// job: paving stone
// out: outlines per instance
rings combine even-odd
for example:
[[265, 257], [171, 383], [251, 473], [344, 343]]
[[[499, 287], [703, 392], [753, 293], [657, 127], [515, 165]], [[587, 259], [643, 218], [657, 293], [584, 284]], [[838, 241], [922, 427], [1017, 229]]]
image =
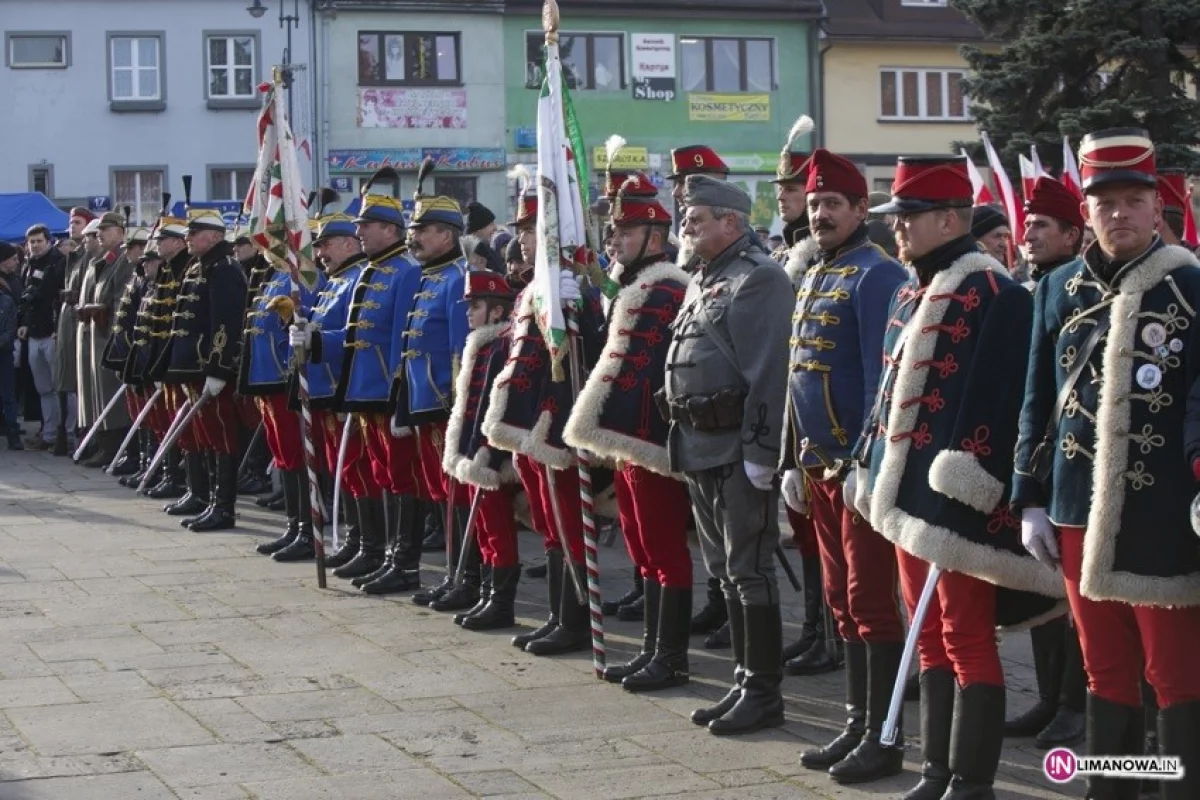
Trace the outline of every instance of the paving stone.
[[623, 767], [592, 769], [582, 764], [579, 768], [555, 772], [521, 773], [524, 778], [539, 787], [562, 797], [600, 795], [615, 800], [646, 797], [652, 791], [654, 797], [719, 788], [719, 784], [679, 765], [673, 764], [635, 767]]
[[342, 716], [391, 712], [395, 708], [377, 695], [361, 689], [326, 690], [242, 697], [237, 700], [239, 704], [266, 722], [329, 719]]
[[141, 750], [136, 753], [137, 757], [157, 774], [170, 776], [171, 785], [194, 786], [227, 783], [239, 783], [300, 778], [322, 774], [285, 744], [259, 744], [239, 743]]
[[143, 771], [103, 775], [94, 775], [19, 781], [0, 783], [0, 796], [8, 800], [97, 800], [110, 798], [124, 800], [177, 800], [177, 796], [160, 780], [151, 773]]
[[90, 659], [105, 661], [141, 655], [158, 654], [165, 652], [162, 647], [134, 631], [128, 631], [125, 636], [103, 638], [29, 643], [28, 647], [45, 662], [86, 660]]
[[277, 742], [285, 739], [275, 729], [262, 721], [229, 699], [208, 699], [200, 700], [179, 701], [178, 706], [205, 729], [224, 742]]
[[248, 783], [244, 785], [257, 800], [358, 800], [395, 800], [399, 798], [449, 798], [470, 797], [470, 794], [431, 770], [415, 769], [394, 773], [388, 776], [336, 776], [312, 779]]
[[90, 702], [95, 701], [152, 697], [160, 697], [160, 692], [135, 672], [129, 671], [69, 675], [62, 678], [63, 682], [82, 700]]
[[490, 770], [486, 771], [458, 774], [454, 775], [454, 781], [468, 791], [478, 796], [491, 798], [506, 797], [545, 797], [550, 796], [538, 791], [536, 786], [510, 770]]
[[62, 755], [129, 751], [151, 746], [180, 746], [211, 743], [213, 737], [177, 707], [163, 699], [134, 699], [71, 705], [10, 709], [7, 713], [18, 730], [44, 755]]
[[15, 678], [0, 680], [0, 708], [10, 708], [78, 703], [80, 698], [58, 677], [36, 677], [32, 678]]
[[375, 735], [352, 735], [324, 738], [311, 738], [290, 742], [293, 748], [315, 766], [329, 773], [340, 774], [388, 773], [421, 766], [417, 761], [386, 740]]

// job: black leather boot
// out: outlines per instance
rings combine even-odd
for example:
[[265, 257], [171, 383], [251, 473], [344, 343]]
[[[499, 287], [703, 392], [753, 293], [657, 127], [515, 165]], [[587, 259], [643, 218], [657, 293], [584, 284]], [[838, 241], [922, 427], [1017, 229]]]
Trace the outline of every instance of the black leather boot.
[[[200, 532], [230, 529], [235, 527], [235, 516], [237, 469], [236, 455], [227, 453], [213, 455], [213, 476], [215, 481], [212, 493], [214, 499], [208, 512], [189, 526], [193, 532]], [[305, 529], [304, 516], [302, 512], [301, 536]], [[311, 547], [311, 522], [308, 527], [310, 545]], [[276, 553], [274, 557], [278, 559], [280, 553]]]
[[720, 580], [709, 576], [707, 580], [706, 603], [693, 617], [691, 623], [691, 634], [705, 634], [712, 633], [725, 624], [728, 619], [728, 614], [725, 599]]
[[[454, 571], [456, 567], [456, 557], [459, 553], [459, 542], [454, 540], [446, 569], [446, 573], [442, 581], [437, 585], [421, 591], [413, 595], [412, 599], [415, 604], [428, 607], [431, 603], [440, 598], [454, 588]], [[445, 535], [454, 536], [454, 531], [444, 532], [444, 522], [436, 527], [436, 535], [441, 543], [441, 550], [445, 550]], [[445, 503], [435, 503], [433, 514], [438, 521], [445, 521]], [[427, 533], [422, 544], [422, 552], [432, 552], [437, 549], [430, 549], [431, 534]], [[429, 531], [428, 522], [425, 530]]]
[[[844, 759], [830, 768], [829, 775], [840, 784], [864, 783], [899, 774], [903, 768], [903, 739], [901, 734], [893, 746], [884, 746], [880, 740], [904, 648], [903, 642], [887, 643], [866, 643], [867, 679], [867, 708], [866, 731], [860, 744]], [[902, 720], [898, 732], [902, 734]]]
[[383, 500], [379, 498], [370, 498], [365, 497], [356, 499], [360, 531], [360, 548], [358, 554], [348, 563], [334, 570], [335, 577], [347, 579], [357, 578], [368, 575], [376, 570], [383, 564], [385, 555], [386, 533], [384, 522]]
[[456, 582], [454, 586], [442, 596], [431, 601], [428, 607], [432, 610], [440, 612], [451, 611], [459, 611], [471, 608], [478, 603], [480, 596], [482, 558], [477, 535], [473, 533], [466, 537], [466, 527], [469, 508], [457, 507], [453, 511], [455, 522], [455, 544], [458, 546], [453, 553], [453, 563], [447, 565], [448, 576], [454, 579], [459, 560], [465, 558], [461, 582]]
[[350, 581], [353, 586], [360, 589], [377, 581], [384, 579], [395, 570], [395, 557], [397, 542], [399, 518], [399, 496], [387, 491], [382, 491], [382, 521], [384, 533], [383, 560], [375, 570], [367, 574], [356, 577]]
[[1157, 717], [1158, 738], [1161, 751], [1164, 756], [1172, 756], [1181, 758], [1185, 773], [1181, 780], [1171, 781], [1161, 781], [1160, 800], [1194, 800], [1200, 797], [1200, 700], [1175, 704], [1159, 710]]
[[293, 480], [297, 498], [297, 515], [299, 522], [297, 536], [292, 542], [272, 555], [273, 560], [283, 563], [312, 560], [315, 556], [312, 499], [306, 470], [298, 470]]
[[163, 510], [170, 516], [193, 516], [205, 510], [208, 506], [210, 498], [210, 487], [206, 456], [203, 452], [191, 452], [184, 455], [185, 478], [187, 491], [177, 502], [166, 505]]
[[1016, 717], [1005, 722], [1005, 735], [1015, 737], [1034, 737], [1049, 724], [1055, 715], [1062, 675], [1065, 636], [1067, 623], [1062, 617], [1031, 628], [1030, 636], [1038, 695], [1038, 699], [1034, 706]]
[[382, 571], [363, 579], [362, 589], [366, 594], [381, 595], [412, 591], [420, 588], [419, 568], [421, 552], [420, 545], [423, 532], [423, 521], [419, 515], [420, 502], [414, 496], [388, 495], [390, 499], [386, 516], [390, 531], [389, 535], [390, 549]]
[[359, 552], [360, 540], [360, 530], [358, 521], [357, 502], [347, 493], [343, 493], [340, 509], [344, 514], [344, 526], [340, 528], [344, 537], [337, 551], [327, 557], [325, 561], [326, 569], [334, 569], [348, 563]]
[[515, 600], [521, 573], [521, 564], [512, 566], [491, 568], [492, 588], [487, 604], [479, 611], [467, 617], [460, 623], [464, 629], [478, 631], [502, 629], [512, 627], [515, 623]]
[[585, 650], [590, 647], [590, 615], [587, 603], [578, 603], [573, 580], [568, 572], [573, 569], [580, 583], [584, 582], [583, 565], [570, 565], [564, 560], [562, 566], [562, 581], [561, 600], [558, 625], [546, 635], [530, 642], [525, 646], [525, 651], [534, 655], [555, 655]]
[[122, 430], [100, 430], [94, 438], [96, 445], [96, 452], [89, 458], [82, 461], [81, 466], [88, 468], [105, 468], [115, 457], [126, 431]]
[[255, 436], [256, 431], [248, 431], [249, 440], [248, 452], [242, 454], [246, 463], [246, 469], [238, 476], [237, 491], [239, 495], [256, 495], [268, 492], [271, 488], [271, 482], [267, 473], [271, 458], [268, 442], [265, 435]]
[[271, 508], [275, 503], [283, 501], [283, 492], [281, 488], [259, 497], [254, 501], [256, 506], [263, 508]]
[[634, 586], [618, 599], [602, 601], [601, 608], [604, 616], [613, 616], [617, 615], [621, 607], [635, 602], [643, 596], [644, 590], [644, 581], [639, 568], [634, 567]]
[[727, 621], [706, 637], [702, 647], [709, 650], [720, 649], [725, 649], [731, 647], [731, 624], [729, 620], [725, 620]]
[[1057, 708], [1052, 720], [1035, 736], [1035, 744], [1040, 750], [1074, 745], [1083, 741], [1086, 727], [1086, 693], [1087, 677], [1083, 665], [1077, 629], [1063, 622], [1063, 634], [1061, 668], [1059, 675], [1059, 690], [1056, 695]]
[[605, 681], [612, 683], [620, 683], [627, 677], [641, 670], [654, 656], [656, 639], [658, 635], [662, 588], [655, 579], [646, 579], [643, 583], [642, 597], [646, 600], [644, 619], [643, 643], [640, 651], [631, 661], [621, 664], [611, 664], [604, 669], [602, 677]]
[[[1137, 754], [1143, 745], [1144, 733], [1144, 718], [1142, 708], [1115, 703], [1108, 701], [1089, 693], [1087, 697], [1086, 726], [1087, 754], [1095, 756]], [[1089, 776], [1087, 780], [1087, 799], [1092, 800], [1136, 800], [1139, 794], [1140, 781], [1124, 779]]]
[[205, 517], [213, 510], [215, 503], [216, 480], [215, 473], [215, 457], [213, 453], [202, 452], [197, 465], [201, 468], [207, 490], [207, 501], [203, 509], [197, 514], [180, 521], [182, 527], [189, 527], [195, 522]]
[[745, 623], [746, 672], [741, 696], [728, 712], [708, 724], [708, 730], [715, 735], [735, 735], [754, 732], [769, 727], [778, 727], [784, 724], [784, 705], [780, 687], [782, 680], [782, 633], [781, 610], [779, 605], [742, 606]]
[[644, 621], [645, 612], [645, 600], [644, 595], [628, 603], [619, 607], [616, 613], [617, 620], [625, 621]]
[[[129, 445], [113, 465], [108, 474], [121, 478], [127, 478], [139, 472], [144, 466], [141, 461], [142, 445], [142, 432], [140, 428], [134, 435]], [[122, 431], [121, 439], [117, 440], [118, 449], [128, 431]]]
[[1005, 717], [1005, 687], [986, 684], [973, 684], [966, 687], [960, 687], [956, 697], [951, 738], [950, 767], [952, 776], [949, 788], [941, 800], [995, 800], [993, 784], [1000, 759], [1003, 742], [1003, 724]]
[[148, 484], [144, 494], [153, 499], [176, 499], [182, 497], [187, 493], [186, 474], [184, 468], [184, 459], [178, 447], [173, 445], [167, 453], [163, 461], [164, 465], [160, 479], [153, 487]]
[[454, 624], [461, 626], [465, 619], [483, 610], [489, 602], [493, 590], [492, 569], [490, 565], [483, 564], [479, 567], [480, 581], [477, 602], [468, 609], [453, 616]]
[[[153, 455], [154, 446], [153, 437], [148, 427], [144, 425], [135, 433], [135, 443], [138, 451], [136, 469], [132, 473], [120, 477], [118, 484], [135, 490], [145, 477], [151, 459]], [[154, 481], [147, 481], [147, 485], [153, 485]], [[111, 474], [118, 475], [115, 471]]]
[[440, 552], [445, 550], [445, 532], [444, 528], [445, 514], [444, 504], [430, 503], [424, 503], [425, 513], [423, 517], [424, 531], [422, 545], [422, 552]]
[[735, 594], [725, 598], [727, 612], [726, 618], [731, 630], [731, 642], [734, 659], [734, 683], [725, 696], [713, 706], [700, 708], [693, 711], [689, 719], [695, 724], [705, 726], [710, 722], [722, 716], [732, 708], [740, 698], [745, 677], [745, 640], [744, 617], [739, 596]]
[[954, 673], [947, 669], [931, 669], [920, 673], [921, 732], [923, 763], [921, 781], [903, 796], [902, 800], [940, 800], [945, 793], [950, 782], [949, 754], [955, 702], [956, 680]]
[[299, 496], [303, 471], [297, 470], [288, 470], [281, 473], [285, 498], [285, 510], [287, 521], [284, 533], [279, 537], [271, 541], [259, 544], [256, 548], [257, 553], [265, 555], [271, 555], [291, 545], [298, 538], [301, 521], [300, 514], [300, 500]]
[[546, 550], [548, 619], [545, 624], [531, 632], [514, 636], [510, 642], [514, 646], [523, 649], [530, 643], [547, 635], [557, 628], [559, 620], [559, 612], [563, 587], [563, 558], [562, 551], [558, 549]]
[[[688, 653], [692, 599], [692, 588], [682, 588], [662, 587], [659, 601], [657, 633], [652, 659], [640, 670], [621, 681], [624, 688], [632, 692], [642, 692], [655, 691], [685, 685], [691, 680]], [[651, 598], [647, 591], [647, 618], [649, 618]], [[647, 579], [647, 589], [651, 585]]]
[[846, 673], [845, 677], [847, 722], [843, 732], [827, 745], [803, 752], [800, 759], [801, 766], [815, 770], [827, 770], [848, 756], [860, 744], [866, 729], [866, 711], [868, 696], [868, 674], [866, 643], [847, 641], [845, 645]]
[[805, 607], [804, 631], [812, 631], [811, 638], [812, 644], [797, 656], [788, 660], [783, 667], [786, 674], [800, 676], [822, 674], [835, 670], [839, 663], [826, 645], [827, 633], [825, 629], [825, 609], [823, 596], [821, 568], [819, 558], [802, 558], [803, 587]]

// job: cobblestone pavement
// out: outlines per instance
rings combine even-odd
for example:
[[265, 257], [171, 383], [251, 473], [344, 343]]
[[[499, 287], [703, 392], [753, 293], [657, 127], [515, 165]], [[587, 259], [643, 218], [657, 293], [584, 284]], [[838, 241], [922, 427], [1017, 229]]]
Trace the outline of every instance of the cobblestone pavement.
[[[739, 738], [715, 738], [686, 719], [698, 703], [719, 697], [729, 676], [728, 651], [693, 650], [694, 682], [687, 688], [637, 697], [594, 679], [588, 654], [536, 659], [509, 646], [510, 632], [465, 633], [443, 615], [415, 606], [406, 597], [371, 599], [333, 578], [327, 591], [317, 589], [312, 564], [280, 565], [253, 553], [253, 546], [272, 534], [280, 518], [242, 501], [237, 531], [194, 535], [107, 476], [42, 453], [0, 453], [0, 799], [5, 800], [241, 800], [491, 797], [632, 798], [858, 798], [895, 796], [916, 782], [920, 750], [910, 748], [904, 775], [862, 788], [841, 788], [796, 763], [804, 746], [829, 739], [839, 727], [842, 674], [785, 679], [789, 723], [782, 729]], [[1061, 798], [1041, 775], [1039, 754], [1028, 741], [1007, 746], [998, 785], [1000, 798]], [[1027, 636], [1013, 634], [1003, 645], [1013, 708], [1030, 704], [1033, 679]], [[630, 584], [631, 566], [619, 546], [602, 551], [605, 591], [620, 594]], [[610, 657], [624, 660], [640, 640], [640, 623], [610, 622], [607, 629]], [[532, 625], [544, 619], [544, 582], [524, 579], [519, 600], [520, 621]], [[788, 589], [787, 637], [796, 636], [801, 603]], [[527, 560], [541, 549], [527, 533], [520, 542]], [[909, 704], [910, 729], [916, 728], [917, 708]], [[428, 580], [441, 577], [434, 557]]]

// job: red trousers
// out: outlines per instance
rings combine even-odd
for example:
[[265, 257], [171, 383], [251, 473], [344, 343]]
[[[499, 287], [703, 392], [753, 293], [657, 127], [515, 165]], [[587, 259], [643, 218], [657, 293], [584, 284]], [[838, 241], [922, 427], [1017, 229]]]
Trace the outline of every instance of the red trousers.
[[897, 587], [896, 548], [858, 515], [845, 509], [841, 482], [809, 479], [808, 483], [812, 518], [819, 547], [825, 600], [836, 622], [842, 639], [855, 642], [901, 642], [905, 638]]
[[144, 406], [146, 398], [141, 391], [133, 388], [126, 388], [124, 396], [124, 401], [126, 409], [131, 421], [136, 419]]
[[578, 474], [574, 468], [554, 471], [554, 487], [552, 492], [544, 464], [518, 454], [514, 459], [518, 473], [527, 495], [535, 526], [539, 525], [539, 515], [543, 527], [538, 531], [543, 534], [546, 550], [562, 549], [551, 498], [554, 494], [557, 498], [562, 518], [563, 532], [568, 543], [570, 557], [575, 564], [582, 565], [584, 560], [582, 513]]
[[[237, 405], [234, 398], [234, 387], [228, 384], [217, 396], [209, 398], [193, 418], [192, 423], [200, 450], [222, 454], [236, 454], [239, 450], [240, 440]], [[203, 383], [196, 383], [188, 387], [189, 396], [195, 399], [199, 397], [203, 387]]]
[[1095, 601], [1080, 595], [1080, 581], [1085, 531], [1078, 527], [1061, 527], [1061, 557], [1071, 611], [1077, 627], [1090, 692], [1106, 700], [1130, 706], [1141, 706], [1140, 684], [1144, 666], [1145, 678], [1154, 690], [1159, 708], [1200, 700], [1200, 608], [1142, 606], [1113, 601]]
[[486, 490], [473, 486], [466, 486], [470, 499], [473, 504], [476, 497], [482, 493], [476, 520], [476, 535], [484, 564], [494, 567], [514, 567], [518, 562], [517, 532], [512, 500], [514, 487], [504, 487], [498, 490]]
[[[262, 416], [264, 427], [264, 434], [276, 468], [282, 470], [298, 470], [304, 468], [304, 448], [299, 414], [287, 408], [287, 397], [285, 393], [276, 393], [256, 398]], [[319, 435], [321, 429], [314, 423], [314, 436]]]
[[690, 498], [686, 486], [681, 482], [632, 464], [626, 464], [614, 475], [619, 521], [630, 558], [644, 577], [655, 581], [665, 588], [692, 588], [693, 566], [687, 540], [687, 531], [691, 513]]
[[804, 558], [819, 558], [819, 553], [815, 527], [811, 518], [796, 512], [785, 505], [786, 513], [793, 536], [793, 540], [800, 555]]
[[[1004, 686], [1004, 680], [995, 634], [995, 587], [989, 583], [961, 573], [943, 571], [919, 633], [918, 648], [921, 671], [936, 668], [953, 669], [959, 685], [963, 687], [977, 683]], [[895, 551], [900, 574], [902, 593], [910, 614], [914, 612], [926, 580], [929, 564], [897, 547]]]
[[234, 399], [234, 405], [242, 425], [252, 435], [262, 421], [262, 417], [260, 409], [254, 398], [241, 395], [237, 395]]
[[[371, 466], [366, 454], [364, 437], [360, 424], [353, 422], [349, 426], [345, 457], [342, 472], [342, 488], [356, 499], [365, 498], [377, 499], [381, 496], [381, 486], [372, 479]], [[314, 441], [314, 446], [323, 448], [330, 475], [336, 470], [338, 452], [342, 438], [343, 422], [332, 411], [314, 411], [313, 416], [314, 437], [320, 441]]]
[[163, 440], [172, 420], [172, 416], [169, 409], [168, 388], [164, 388], [163, 392], [155, 403], [147, 417], [145, 423], [155, 435], [159, 443]]
[[[169, 417], [168, 426], [175, 420], [180, 410], [189, 400], [186, 387], [178, 384], [173, 384], [165, 387], [164, 398]], [[196, 453], [201, 449], [198, 442], [195, 424], [189, 424], [182, 431], [176, 440], [176, 444], [183, 453]]]
[[428, 498], [422, 493], [419, 478], [419, 463], [413, 437], [397, 438], [391, 435], [389, 421], [385, 414], [359, 414], [374, 483], [393, 494]]
[[446, 422], [418, 425], [414, 430], [414, 436], [419, 457], [419, 475], [426, 497], [436, 503], [446, 502], [449, 498], [452, 505], [464, 507], [469, 505], [468, 493], [465, 486], [451, 479], [444, 471], [442, 466], [446, 427]]

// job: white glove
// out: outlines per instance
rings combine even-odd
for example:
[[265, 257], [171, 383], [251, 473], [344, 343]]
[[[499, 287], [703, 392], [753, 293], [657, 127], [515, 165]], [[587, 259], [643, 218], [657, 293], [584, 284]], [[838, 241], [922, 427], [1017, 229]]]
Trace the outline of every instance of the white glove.
[[227, 385], [225, 380], [212, 376], [208, 376], [205, 381], [204, 392], [209, 395], [214, 397], [220, 394]]
[[311, 349], [312, 331], [307, 325], [298, 325], [294, 324], [289, 327], [289, 344], [292, 348], [299, 349]]
[[159, 390], [164, 388], [164, 384], [161, 382], [155, 382], [154, 385], [156, 390]]
[[855, 501], [857, 489], [857, 467], [852, 466], [845, 476], [842, 489], [844, 506], [848, 510], [854, 514], [862, 514], [857, 509], [855, 505]]
[[773, 468], [759, 465], [748, 461], [744, 461], [744, 471], [750, 483], [756, 488], [762, 491], [770, 491], [772, 488], [772, 483], [776, 473]]
[[413, 430], [411, 427], [403, 426], [399, 426], [393, 418], [389, 423], [390, 432], [393, 438], [397, 438], [399, 439], [411, 437], [413, 434]]
[[1021, 538], [1023, 546], [1040, 562], [1052, 570], [1056, 568], [1060, 557], [1054, 528], [1043, 508], [1030, 507], [1023, 510], [1021, 525]]
[[799, 469], [788, 469], [783, 474], [781, 488], [784, 501], [791, 510], [799, 514], [806, 514], [808, 510], [808, 504], [805, 491], [804, 473]]
[[582, 294], [578, 280], [570, 270], [563, 268], [560, 272], [560, 298], [563, 305], [566, 306], [572, 305], [582, 298]]

